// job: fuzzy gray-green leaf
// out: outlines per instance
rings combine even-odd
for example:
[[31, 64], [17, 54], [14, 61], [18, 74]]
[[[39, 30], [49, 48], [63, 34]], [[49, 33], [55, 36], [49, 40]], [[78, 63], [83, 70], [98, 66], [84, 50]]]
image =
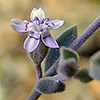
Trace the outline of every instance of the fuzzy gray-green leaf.
[[90, 60], [89, 70], [89, 74], [92, 78], [100, 80], [100, 51], [98, 52], [91, 57]]
[[41, 78], [37, 83], [35, 86], [35, 88], [38, 92], [48, 94], [56, 93], [57, 92], [61, 92], [65, 90], [65, 86], [64, 83], [61, 82], [51, 77], [44, 77], [46, 78]]
[[[76, 61], [76, 67], [79, 61], [79, 56], [77, 52], [69, 48], [63, 47], [61, 47], [60, 50], [60, 56], [61, 60], [59, 61], [63, 60], [66, 60], [70, 58], [74, 58]], [[63, 62], [64, 61], [62, 61], [62, 62]]]
[[[67, 47], [76, 39], [77, 35], [77, 25], [73, 25], [75, 26], [72, 26], [63, 32], [57, 39], [57, 41], [60, 47], [62, 46], [66, 46]], [[46, 58], [45, 63], [45, 72], [52, 66], [50, 65], [54, 65], [52, 64], [57, 60], [60, 55], [59, 53], [59, 49], [50, 49]]]
[[64, 59], [60, 61], [57, 71], [57, 73], [61, 76], [66, 78], [67, 79], [71, 77], [78, 71], [78, 67], [76, 65], [76, 59], [74, 58], [70, 58], [66, 60], [64, 60]]
[[93, 80], [89, 75], [88, 69], [86, 68], [84, 69], [83, 69], [76, 73], [77, 74], [73, 77], [77, 79], [78, 79], [82, 82], [86, 83], [92, 81]]

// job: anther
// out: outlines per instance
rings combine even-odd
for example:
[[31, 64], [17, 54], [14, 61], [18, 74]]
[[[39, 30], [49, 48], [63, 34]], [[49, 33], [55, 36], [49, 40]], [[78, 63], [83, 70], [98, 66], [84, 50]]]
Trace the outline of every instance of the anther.
[[44, 19], [47, 21], [49, 21], [49, 18], [47, 17]]
[[34, 19], [35, 20], [39, 20], [39, 19], [36, 15]]
[[47, 25], [48, 25], [48, 23], [44, 23]]
[[43, 20], [39, 23], [42, 24], [44, 23], [44, 20]]
[[43, 32], [43, 29], [42, 29], [39, 31]]

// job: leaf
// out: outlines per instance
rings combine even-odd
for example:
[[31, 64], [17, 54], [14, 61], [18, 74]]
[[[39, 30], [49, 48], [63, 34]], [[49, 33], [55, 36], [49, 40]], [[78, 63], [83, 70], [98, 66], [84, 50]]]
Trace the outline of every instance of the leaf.
[[77, 79], [78, 79], [82, 82], [86, 82], [85, 83], [89, 82], [93, 80], [89, 75], [88, 69], [86, 68], [84, 69], [83, 69], [76, 73], [77, 74], [73, 77]]
[[89, 73], [89, 74], [92, 78], [100, 80], [100, 51], [98, 52], [91, 57], [90, 60]]
[[[77, 27], [78, 26], [74, 25], [72, 26], [66, 30], [56, 39], [60, 47], [62, 46], [66, 46], [67, 47], [76, 39], [77, 35]], [[59, 49], [50, 49], [45, 60], [45, 72], [49, 69], [58, 58], [60, 56], [59, 51]]]
[[70, 58], [70, 59], [73, 58], [76, 60], [76, 67], [79, 61], [79, 56], [77, 52], [69, 48], [63, 47], [61, 47], [60, 50], [60, 57], [61, 59], [59, 60], [63, 62], [63, 60], [66, 60]]
[[44, 77], [46, 78], [41, 78], [37, 83], [35, 86], [35, 88], [38, 92], [48, 94], [56, 93], [57, 92], [61, 92], [65, 90], [65, 84], [51, 77]]
[[78, 67], [76, 65], [76, 59], [72, 58], [70, 58], [66, 60], [62, 59], [64, 60], [60, 61], [57, 71], [57, 72], [60, 76], [65, 78], [66, 79], [67, 79], [71, 77], [78, 71]]
[[60, 58], [59, 65], [57, 71], [57, 73], [63, 77], [65, 77], [67, 79], [71, 77], [78, 71], [78, 66], [77, 68], [79, 60], [79, 56], [77, 52], [68, 48], [64, 47], [61, 47], [60, 50]]

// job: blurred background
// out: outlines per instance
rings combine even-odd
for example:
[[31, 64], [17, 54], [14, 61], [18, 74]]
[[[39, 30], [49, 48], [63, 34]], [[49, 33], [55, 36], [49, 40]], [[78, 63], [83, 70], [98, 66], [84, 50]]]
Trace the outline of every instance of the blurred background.
[[[78, 36], [100, 13], [100, 0], [0, 0], [0, 100], [26, 100], [34, 85], [36, 80], [36, 75], [34, 66], [28, 58], [27, 54], [23, 48], [23, 42], [24, 40], [27, 35], [27, 33], [19, 33], [14, 31], [10, 26], [10, 19], [13, 18], [25, 19], [30, 20], [29, 17], [30, 11], [35, 7], [39, 7], [41, 6], [44, 10], [47, 16], [51, 19], [64, 19], [65, 21], [65, 25], [59, 29], [57, 30], [50, 30], [51, 34], [55, 39], [61, 32], [67, 28], [72, 25], [77, 24], [78, 28]], [[95, 80], [87, 84], [81, 83], [80, 81], [71, 79], [73, 80], [71, 80], [65, 82], [66, 86], [66, 90], [62, 93], [55, 94], [49, 95], [44, 95], [44, 94], [38, 99], [41, 100], [100, 100], [100, 81]], [[80, 64], [79, 64], [81, 68], [88, 67], [88, 65], [89, 57], [94, 53], [100, 49], [100, 29], [98, 29], [89, 39], [89, 40], [85, 42], [83, 46], [79, 49], [80, 55], [85, 55], [80, 57]]]

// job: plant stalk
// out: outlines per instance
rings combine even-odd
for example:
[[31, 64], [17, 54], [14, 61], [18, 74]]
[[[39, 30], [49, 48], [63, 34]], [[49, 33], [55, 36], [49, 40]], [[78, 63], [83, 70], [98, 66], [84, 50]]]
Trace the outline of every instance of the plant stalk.
[[[74, 50], [77, 50], [90, 36], [99, 28], [100, 24], [100, 14], [88, 27], [84, 30], [78, 38], [74, 40], [70, 46], [67, 48], [70, 48]], [[56, 61], [48, 70], [44, 75], [43, 77], [49, 76], [53, 76], [56, 72], [56, 68], [57, 69], [60, 58], [60, 56]], [[35, 92], [34, 91], [31, 95], [35, 98], [29, 99], [26, 100], [36, 100], [40, 97], [41, 93]]]

